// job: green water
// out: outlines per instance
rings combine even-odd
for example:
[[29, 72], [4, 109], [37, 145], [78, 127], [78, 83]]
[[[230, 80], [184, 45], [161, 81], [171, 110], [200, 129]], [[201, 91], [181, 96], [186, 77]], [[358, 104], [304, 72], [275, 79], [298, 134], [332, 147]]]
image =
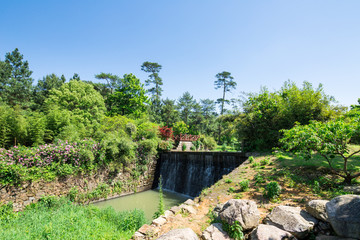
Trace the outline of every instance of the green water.
[[[112, 206], [115, 210], [120, 211], [139, 209], [143, 210], [145, 213], [146, 221], [151, 222], [153, 215], [157, 211], [159, 203], [159, 194], [158, 190], [149, 190], [142, 192], [133, 194], [117, 198], [96, 203], [93, 205], [100, 207], [105, 207]], [[190, 197], [188, 196], [166, 191], [163, 190], [164, 202], [165, 206], [165, 210], [168, 209], [185, 201]]]

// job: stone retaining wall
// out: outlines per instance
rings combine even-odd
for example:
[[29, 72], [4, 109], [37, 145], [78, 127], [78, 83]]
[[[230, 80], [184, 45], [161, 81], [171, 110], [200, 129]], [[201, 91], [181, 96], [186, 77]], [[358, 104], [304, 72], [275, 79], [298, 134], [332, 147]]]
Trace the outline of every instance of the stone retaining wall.
[[113, 193], [107, 196], [109, 198], [121, 195], [147, 190], [151, 188], [153, 183], [156, 164], [156, 161], [154, 161], [148, 165], [148, 170], [140, 176], [138, 180], [134, 180], [129, 172], [122, 171], [115, 174], [106, 169], [102, 169], [91, 175], [81, 174], [75, 176], [59, 177], [50, 182], [41, 180], [33, 182], [29, 181], [23, 183], [19, 186], [0, 186], [0, 203], [6, 203], [13, 202], [14, 209], [17, 211], [22, 210], [27, 205], [38, 200], [43, 196], [55, 195], [56, 196], [66, 196], [72, 188], [77, 187], [79, 193], [89, 192], [95, 189], [100, 184], [107, 183], [110, 187], [117, 182], [121, 182], [123, 186], [121, 193]]

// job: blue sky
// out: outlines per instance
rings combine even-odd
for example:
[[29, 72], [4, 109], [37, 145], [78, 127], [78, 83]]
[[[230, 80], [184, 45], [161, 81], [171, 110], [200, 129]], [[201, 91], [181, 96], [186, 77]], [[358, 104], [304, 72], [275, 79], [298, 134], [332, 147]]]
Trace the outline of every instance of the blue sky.
[[117, 74], [133, 73], [144, 82], [148, 75], [139, 69], [144, 61], [158, 62], [164, 67], [160, 73], [164, 83], [163, 98], [177, 99], [187, 90], [198, 99], [208, 98], [212, 99], [221, 98], [221, 91], [214, 89], [215, 74], [224, 71], [231, 72], [238, 86], [229, 97], [238, 97], [241, 92], [258, 92], [261, 86], [266, 86], [271, 90], [279, 89], [286, 80], [290, 79], [299, 84], [307, 80], [316, 87], [319, 83], [323, 84], [326, 93], [335, 97], [339, 103], [348, 106], [356, 103], [360, 95], [360, 1], [305, 0], [299, 1], [280, 0], [246, 1], [233, 0], [219, 1], [212, 0], [152, 1], [146, 0], [66, 1], [27, 1], [2, 1], [0, 11], [0, 59], [3, 60], [6, 53], [18, 48], [30, 65], [35, 81], [48, 74], [65, 75], [68, 80], [76, 71], [84, 80], [95, 80], [94, 75], [103, 72]]

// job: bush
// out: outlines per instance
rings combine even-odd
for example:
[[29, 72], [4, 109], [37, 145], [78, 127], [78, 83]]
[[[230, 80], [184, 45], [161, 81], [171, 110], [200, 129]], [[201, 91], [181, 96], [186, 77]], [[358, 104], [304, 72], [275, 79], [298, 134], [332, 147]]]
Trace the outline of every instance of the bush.
[[264, 192], [264, 196], [271, 200], [279, 197], [281, 192], [281, 188], [279, 184], [278, 183], [273, 181], [267, 184]]
[[182, 151], [186, 151], [187, 147], [185, 143], [183, 143], [182, 146]]
[[171, 151], [169, 150], [173, 149], [174, 145], [174, 141], [171, 139], [167, 140], [162, 140], [160, 141], [158, 146], [159, 150], [164, 151]]
[[191, 151], [196, 151], [196, 147], [192, 145], [190, 148]]
[[202, 136], [201, 135], [200, 140], [206, 151], [207, 150], [212, 150], [216, 148], [217, 146], [217, 144], [214, 138], [209, 136]]
[[244, 191], [247, 191], [249, 188], [249, 180], [244, 180], [240, 182], [239, 181], [240, 191], [246, 192]]

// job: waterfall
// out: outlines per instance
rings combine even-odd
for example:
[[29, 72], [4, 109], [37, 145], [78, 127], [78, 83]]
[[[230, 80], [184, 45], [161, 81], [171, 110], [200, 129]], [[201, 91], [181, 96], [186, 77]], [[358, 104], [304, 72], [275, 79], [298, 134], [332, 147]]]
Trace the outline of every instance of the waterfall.
[[160, 158], [158, 161], [154, 184], [157, 187], [159, 175], [162, 175], [163, 185], [163, 189], [164, 189], [195, 197], [199, 195], [203, 188], [209, 187], [215, 183], [225, 175], [229, 173], [247, 159], [243, 153], [213, 152], [168, 152], [160, 154]]

